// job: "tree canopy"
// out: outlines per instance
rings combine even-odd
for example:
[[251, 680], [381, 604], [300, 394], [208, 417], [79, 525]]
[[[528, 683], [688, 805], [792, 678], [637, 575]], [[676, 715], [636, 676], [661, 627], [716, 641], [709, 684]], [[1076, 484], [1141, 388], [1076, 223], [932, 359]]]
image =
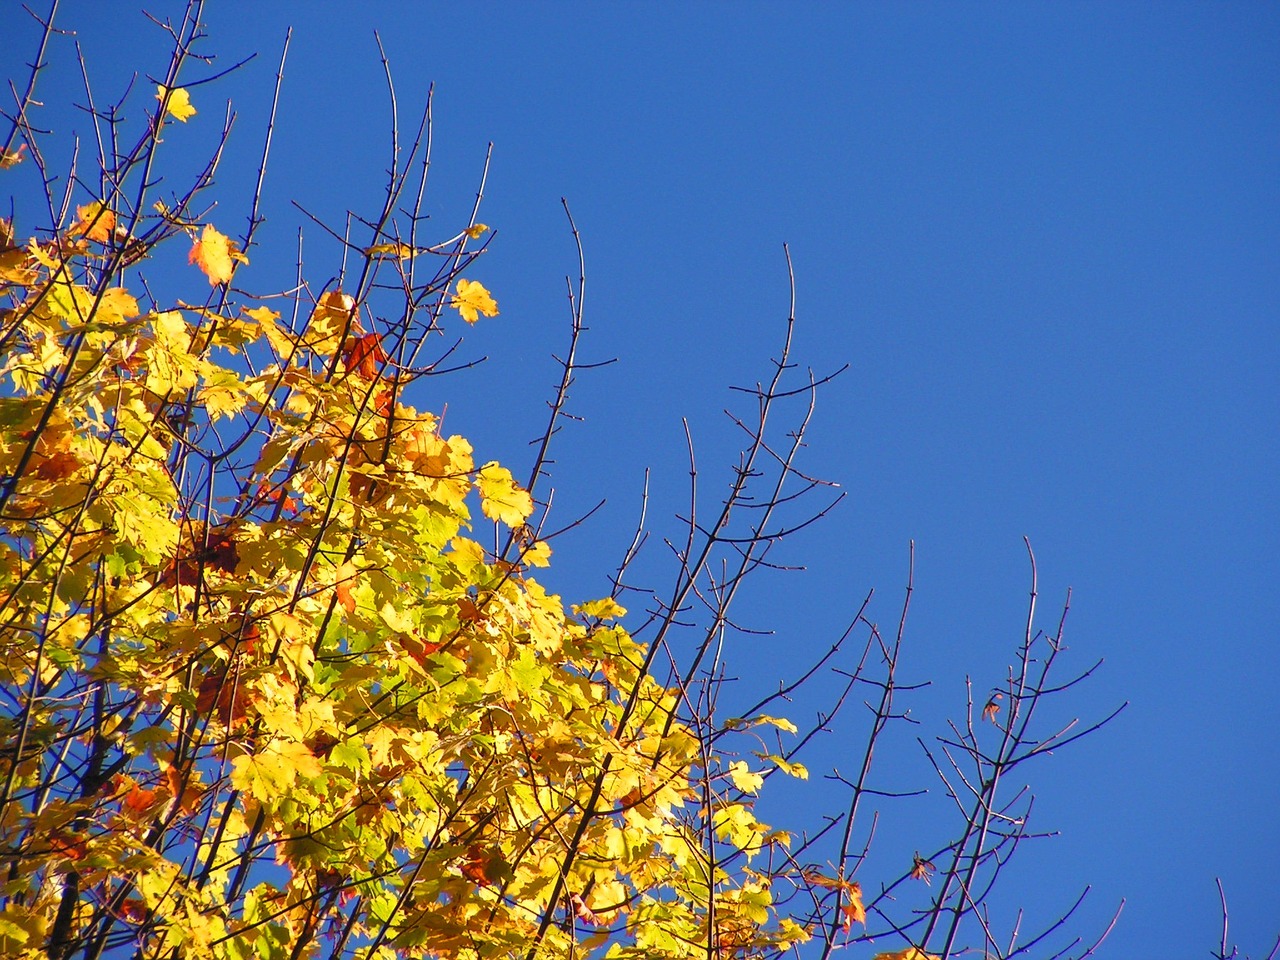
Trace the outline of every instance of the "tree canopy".
[[[690, 515], [671, 590], [628, 619], [625, 570], [642, 537], [626, 551], [610, 595], [565, 602], [538, 579], [553, 559], [543, 482], [576, 366], [584, 274], [570, 287], [571, 341], [536, 456], [521, 476], [444, 427], [443, 406], [421, 410], [417, 383], [446, 372], [460, 329], [498, 315], [502, 291], [485, 287], [483, 256], [493, 235], [478, 213], [441, 231], [423, 215], [431, 107], [397, 154], [380, 211], [320, 229], [335, 245], [334, 261], [284, 280], [254, 276], [258, 193], [241, 234], [207, 199], [227, 136], [191, 183], [167, 181], [162, 161], [190, 123], [207, 122], [197, 85], [183, 85], [198, 57], [200, 3], [170, 30], [173, 52], [138, 124], [114, 108], [91, 108], [99, 152], [89, 169], [53, 170], [31, 118], [39, 54], [4, 149], [2, 179], [35, 169], [42, 193], [26, 194], [0, 226], [0, 834], [4, 850], [0, 953], [16, 957], [554, 957], [663, 958], [775, 956], [800, 948], [820, 957], [861, 941], [889, 960], [955, 955], [964, 921], [994, 945], [980, 912], [1001, 865], [1026, 836], [1023, 794], [996, 799], [1004, 773], [1095, 728], [1032, 735], [1035, 703], [1075, 682], [1049, 683], [1063, 635], [1032, 630], [1034, 602], [1008, 678], [943, 746], [949, 762], [974, 768], [946, 789], [963, 813], [955, 837], [934, 851], [916, 852], [864, 893], [854, 820], [877, 793], [867, 781], [878, 736], [904, 714], [894, 702], [906, 604], [896, 634], [884, 635], [859, 611], [828, 653], [738, 717], [718, 713], [718, 648], [735, 594], [777, 541], [825, 514], [832, 500], [789, 520], [798, 499], [831, 490], [796, 465], [822, 376], [799, 373], [790, 358], [791, 314], [770, 380], [747, 391], [746, 440], [728, 490], [705, 518]], [[846, 809], [812, 832], [761, 823], [755, 799], [771, 777], [808, 778], [798, 754], [855, 690], [867, 694], [871, 717]], [[809, 729], [798, 729], [781, 705], [805, 680], [856, 645], [840, 695]], [[787, 432], [769, 425], [786, 402], [801, 404]], [[678, 658], [669, 640], [684, 628], [696, 637]]]

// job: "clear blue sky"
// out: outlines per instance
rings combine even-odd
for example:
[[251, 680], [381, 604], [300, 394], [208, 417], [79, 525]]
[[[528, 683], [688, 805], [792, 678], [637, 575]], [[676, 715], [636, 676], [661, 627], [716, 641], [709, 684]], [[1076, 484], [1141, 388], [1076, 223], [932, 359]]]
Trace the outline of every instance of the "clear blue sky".
[[[336, 222], [346, 209], [372, 210], [386, 163], [388, 107], [372, 31], [381, 31], [406, 114], [436, 82], [436, 152], [428, 205], [445, 238], [467, 213], [488, 141], [495, 151], [481, 219], [499, 232], [476, 276], [498, 297], [503, 315], [475, 329], [469, 354], [491, 357], [481, 370], [433, 383], [421, 406], [448, 404], [448, 422], [489, 457], [525, 466], [565, 336], [564, 275], [577, 265], [558, 201], [568, 197], [585, 240], [589, 277], [587, 358], [622, 362], [582, 378], [572, 410], [589, 419], [563, 436], [556, 479], [557, 512], [566, 520], [604, 494], [609, 502], [583, 531], [557, 542], [555, 587], [572, 599], [600, 595], [633, 521], [644, 467], [654, 471], [652, 570], [661, 569], [660, 535], [676, 535], [686, 476], [681, 417], [689, 417], [709, 482], [733, 451], [726, 386], [765, 377], [787, 310], [783, 241], [790, 243], [799, 284], [797, 359], [821, 371], [852, 366], [821, 398], [806, 468], [842, 484], [849, 496], [831, 519], [787, 548], [808, 573], [765, 581], [741, 612], [776, 635], [742, 640], [730, 658], [746, 683], [762, 684], [827, 643], [871, 586], [882, 622], [894, 619], [912, 537], [918, 570], [905, 671], [935, 683], [912, 702], [926, 738], [963, 709], [966, 674], [983, 690], [1001, 679], [1021, 626], [1027, 582], [1023, 534], [1038, 552], [1046, 624], [1069, 584], [1075, 592], [1067, 633], [1075, 665], [1107, 661], [1070, 707], [1087, 720], [1129, 699], [1132, 706], [1106, 731], [1030, 770], [1038, 825], [1062, 836], [1029, 849], [1005, 891], [1043, 921], [1093, 883], [1080, 931], [1087, 936], [1128, 898], [1103, 957], [1203, 957], [1217, 943], [1217, 875], [1231, 898], [1233, 940], [1259, 957], [1280, 933], [1280, 758], [1277, 452], [1280, 401], [1280, 5], [1256, 3], [888, 4], [212, 3], [209, 48], [223, 66], [255, 51], [264, 55], [221, 85], [192, 91], [202, 121], [169, 133], [207, 144], [230, 96], [240, 113], [213, 220], [239, 232], [285, 26], [295, 27], [267, 191], [266, 247], [236, 280], [262, 292], [290, 285], [296, 201]], [[116, 96], [131, 72], [163, 69], [162, 38], [128, 3], [63, 2], [62, 26], [78, 31], [101, 100]], [[83, 117], [63, 108], [79, 81], [63, 42], [43, 87], [46, 126], [87, 134]], [[885, 817], [885, 842], [925, 848], [938, 839], [935, 797], [898, 805]], [[903, 736], [881, 760], [884, 788], [930, 783], [918, 746]], [[5, 75], [32, 47], [16, 6], [5, 12]], [[845, 743], [828, 739], [809, 760], [814, 770], [853, 765]], [[827, 786], [815, 779], [813, 811], [823, 809]]]

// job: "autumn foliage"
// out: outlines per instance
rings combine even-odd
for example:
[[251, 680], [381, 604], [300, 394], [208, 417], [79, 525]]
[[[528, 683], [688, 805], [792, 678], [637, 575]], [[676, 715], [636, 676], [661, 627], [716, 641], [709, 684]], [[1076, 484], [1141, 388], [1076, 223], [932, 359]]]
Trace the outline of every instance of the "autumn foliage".
[[[609, 595], [567, 604], [539, 579], [553, 557], [539, 485], [575, 368], [570, 349], [543, 442], [527, 481], [443, 426], [443, 405], [421, 409], [417, 382], [442, 371], [444, 337], [500, 313], [482, 277], [489, 227], [472, 218], [427, 238], [422, 215], [398, 216], [426, 140], [421, 130], [361, 238], [330, 229], [340, 255], [316, 281], [257, 275], [256, 216], [240, 234], [202, 202], [226, 140], [193, 184], [166, 184], [157, 159], [207, 116], [181, 79], [199, 35], [199, 2], [173, 36], [173, 58], [128, 148], [118, 113], [95, 115], [114, 147], [46, 224], [33, 197], [54, 180], [29, 119], [30, 86], [2, 156], [3, 178], [37, 169], [0, 231], [0, 956], [33, 958], [162, 957], [730, 958], [830, 952], [852, 944], [887, 960], [933, 960], [930, 938], [951, 956], [962, 920], [975, 914], [974, 875], [1010, 854], [1024, 836], [994, 816], [1000, 774], [1043, 750], [1023, 738], [1029, 710], [1046, 686], [1030, 647], [1046, 643], [1051, 666], [1061, 637], [1029, 636], [1008, 679], [980, 713], [1005, 741], [993, 755], [979, 748], [972, 717], [959, 749], [979, 767], [977, 805], [952, 838], [924, 855], [902, 850], [896, 874], [862, 880], [853, 824], [865, 802], [875, 740], [892, 719], [902, 632], [885, 638], [858, 610], [849, 630], [805, 676], [828, 664], [857, 626], [866, 636], [844, 692], [868, 689], [873, 720], [848, 806], [814, 835], [772, 829], [757, 818], [756, 798], [770, 776], [808, 778], [797, 751], [832, 722], [834, 708], [803, 732], [773, 709], [800, 685], [785, 686], [741, 716], [719, 717], [710, 660], [739, 581], [762, 564], [794, 482], [806, 493], [830, 488], [795, 468], [808, 411], [789, 438], [770, 446], [764, 424], [773, 405], [797, 396], [810, 408], [820, 380], [784, 388], [791, 325], [772, 383], [751, 393], [759, 411], [719, 519], [703, 528], [691, 520], [670, 597], [645, 610], [643, 641], [626, 629], [622, 578]], [[695, 606], [706, 619], [686, 661], [675, 663], [669, 644]], [[163, 272], [170, 299], [159, 301], [146, 279]], [[580, 294], [573, 301], [573, 346], [581, 332]], [[776, 486], [753, 500], [759, 477]]]
[[[680, 716], [678, 694], [650, 678], [650, 654], [617, 622], [626, 610], [609, 598], [568, 607], [536, 579], [552, 552], [529, 525], [536, 503], [511, 473], [406, 401], [423, 338], [446, 325], [448, 308], [469, 323], [499, 312], [481, 281], [463, 275], [484, 225], [469, 223], [433, 252], [445, 265], [419, 285], [403, 267], [414, 251], [399, 242], [370, 244], [365, 267], [398, 264], [426, 321], [388, 327], [365, 313], [366, 281], [286, 298], [297, 320], [282, 319], [279, 298], [251, 299], [235, 287], [249, 247], [192, 212], [188, 197], [132, 209], [120, 190], [78, 205], [74, 221], [51, 233], [20, 237], [21, 223], [5, 222], [0, 270], [4, 296], [0, 415], [0, 682], [6, 694], [0, 825], [8, 861], [0, 939], [5, 956], [94, 956], [138, 949], [145, 955], [264, 957], [310, 955], [563, 956], [628, 932], [611, 956], [687, 956], [704, 939], [712, 917], [741, 947], [805, 939], [794, 922], [772, 923], [767, 884], [733, 882], [707, 862], [701, 839], [682, 814], [709, 762]], [[715, 827], [723, 841], [751, 855], [777, 842], [740, 799], [745, 767], [716, 773]], [[129, 283], [128, 264], [186, 245], [188, 300], [142, 306]], [[161, 85], [147, 149], [154, 150], [166, 125], [197, 115], [186, 89]]]

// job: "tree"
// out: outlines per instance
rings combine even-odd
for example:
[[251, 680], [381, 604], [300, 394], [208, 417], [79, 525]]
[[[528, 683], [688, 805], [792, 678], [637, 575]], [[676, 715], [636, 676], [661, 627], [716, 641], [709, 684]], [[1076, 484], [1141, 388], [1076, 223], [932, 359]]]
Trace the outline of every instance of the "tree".
[[[869, 597], [816, 662], [736, 716], [725, 716], [723, 647], [735, 598], [788, 534], [823, 517], [839, 496], [800, 468], [806, 426], [827, 375], [801, 374], [790, 353], [793, 307], [768, 380], [745, 391], [744, 446], [724, 494], [707, 501], [691, 454], [693, 488], [667, 589], [639, 589], [627, 576], [646, 535], [642, 521], [605, 596], [567, 606], [538, 582], [556, 537], [542, 491], [579, 363], [585, 266], [569, 286], [570, 338], [547, 424], [523, 482], [413, 404], [417, 381], [448, 372], [456, 327], [496, 315], [500, 305], [481, 280], [491, 232], [478, 218], [484, 173], [470, 219], [433, 235], [423, 214], [431, 109], [397, 148], [380, 209], [339, 229], [319, 222], [341, 265], [322, 283], [307, 262], [264, 297], [236, 281], [252, 264], [271, 128], [247, 225], [239, 235], [207, 202], [230, 128], [194, 180], [177, 189], [162, 174], [213, 75], [201, 53], [200, 1], [174, 26], [169, 60], [140, 127], [129, 126], [120, 105], [88, 105], [98, 137], [91, 171], [53, 169], [33, 113], [44, 46], [59, 39], [47, 18], [3, 148], [4, 175], [29, 186], [0, 227], [2, 386], [0, 390], [0, 827], [5, 857], [0, 946], [10, 956], [710, 957], [825, 956], [852, 944], [900, 960], [953, 956], [970, 947], [1007, 957], [1049, 948], [1083, 958], [1097, 943], [1075, 939], [1064, 915], [1027, 940], [998, 931], [986, 911], [1004, 863], [1031, 833], [1028, 795], [1003, 789], [1008, 772], [1105, 724], [1040, 731], [1036, 709], [1092, 672], [1059, 681], [1065, 614], [1049, 634], [1035, 629], [1036, 586], [1006, 683], [970, 699], [964, 718], [926, 752], [958, 813], [951, 840], [903, 859], [897, 875], [866, 878], [867, 810], [890, 798], [870, 780], [876, 745], [888, 725], [906, 721], [898, 668], [912, 586], [888, 635], [868, 617]], [[835, 725], [843, 703], [864, 697], [870, 706], [845, 807], [809, 829], [771, 829], [756, 818], [755, 795], [777, 775], [806, 779], [803, 748]], [[834, 702], [804, 731], [781, 715], [797, 689], [830, 669], [844, 679]]]

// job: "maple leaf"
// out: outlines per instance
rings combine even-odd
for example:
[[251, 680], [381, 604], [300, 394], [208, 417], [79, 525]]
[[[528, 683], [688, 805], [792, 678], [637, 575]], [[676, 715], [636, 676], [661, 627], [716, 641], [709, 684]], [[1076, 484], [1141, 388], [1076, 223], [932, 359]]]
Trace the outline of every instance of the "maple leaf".
[[851, 928], [852, 923], [857, 922], [865, 925], [866, 913], [862, 898], [862, 890], [859, 882], [826, 876], [815, 870], [805, 870], [802, 875], [805, 881], [812, 885], [838, 891], [841, 899], [840, 911], [842, 918], [842, 929], [847, 933]]
[[101, 202], [95, 201], [87, 205], [77, 207], [77, 220], [72, 229], [72, 233], [78, 233], [95, 242], [107, 243], [116, 232], [116, 220], [114, 212], [104, 208]]
[[6, 169], [17, 165], [22, 162], [27, 148], [27, 144], [23, 143], [13, 150], [4, 150], [0, 151], [0, 169]]
[[509, 471], [495, 462], [489, 462], [481, 470], [476, 482], [481, 498], [481, 504], [484, 515], [514, 528], [522, 524], [533, 511], [534, 506], [531, 495], [517, 484]]
[[344, 362], [348, 370], [370, 380], [378, 378], [383, 365], [389, 359], [381, 344], [381, 335], [375, 332], [361, 336], [348, 338], [347, 344], [344, 348]]
[[341, 338], [364, 332], [360, 323], [360, 311], [354, 298], [339, 288], [324, 292], [318, 299], [308, 321], [302, 340], [313, 350], [327, 356], [333, 354], [346, 341]]
[[845, 932], [849, 932], [853, 923], [866, 924], [866, 911], [863, 903], [860, 883], [854, 881], [848, 883], [844, 893], [845, 901], [841, 907], [841, 913], [843, 918], [842, 927]]
[[151, 789], [146, 789], [134, 783], [122, 801], [122, 810], [132, 816], [137, 817], [145, 815], [147, 811], [156, 806], [158, 802], [165, 799], [159, 788]]
[[871, 960], [940, 960], [936, 955], [929, 954], [914, 946], [910, 946], [903, 950], [894, 952], [883, 952], [875, 955]]
[[168, 88], [163, 85], [157, 85], [157, 93], [156, 97], [164, 106], [167, 113], [176, 119], [184, 123], [197, 113], [196, 109], [191, 105], [188, 91], [183, 88]]
[[729, 769], [729, 775], [736, 789], [746, 793], [757, 793], [764, 782], [761, 775], [750, 772], [747, 763], [739, 760], [732, 763]]
[[417, 251], [411, 246], [402, 242], [390, 242], [373, 245], [363, 251], [367, 256], [377, 259], [390, 259], [407, 260], [416, 255]]
[[999, 701], [1003, 700], [1003, 695], [995, 692], [987, 702], [982, 711], [983, 719], [995, 723], [1000, 707]]
[[928, 886], [930, 883], [931, 875], [936, 869], [935, 865], [931, 862], [922, 858], [918, 851], [914, 854], [913, 865], [909, 875], [912, 879], [923, 880]]
[[617, 619], [626, 615], [627, 610], [611, 598], [606, 598], [573, 605], [572, 610], [578, 615], [592, 619]]
[[356, 601], [352, 592], [355, 581], [359, 571], [354, 564], [348, 561], [338, 568], [335, 589], [337, 599], [341, 607], [349, 614], [354, 614], [356, 609]]
[[196, 265], [208, 276], [211, 287], [230, 282], [235, 270], [235, 262], [248, 264], [249, 260], [240, 250], [237, 243], [219, 232], [210, 224], [206, 224], [200, 237], [195, 240], [188, 257], [188, 262]]
[[204, 716], [213, 716], [216, 708], [217, 719], [225, 726], [233, 726], [245, 718], [247, 706], [247, 696], [242, 688], [240, 679], [233, 671], [230, 675], [224, 666], [222, 669], [212, 671], [205, 675], [198, 686], [196, 708], [198, 713]]
[[81, 835], [59, 830], [54, 832], [49, 836], [48, 843], [50, 852], [59, 857], [76, 861], [84, 859], [87, 854], [87, 844], [85, 838]]
[[573, 909], [574, 916], [579, 920], [590, 925], [598, 925], [603, 922], [597, 916], [586, 904], [582, 897], [576, 893], [570, 895], [570, 903]]
[[486, 224], [478, 223], [464, 231], [469, 238], [473, 239], [477, 239], [490, 229]]
[[186, 813], [193, 813], [198, 807], [202, 789], [193, 784], [190, 778], [186, 777], [178, 767], [171, 763], [166, 765], [165, 775], [170, 797], [177, 802], [180, 809]]
[[467, 858], [460, 866], [461, 873], [467, 879], [481, 887], [493, 884], [498, 878], [494, 870], [495, 865], [499, 862], [482, 843], [473, 843], [468, 846], [467, 853]]
[[450, 304], [457, 309], [467, 323], [476, 323], [480, 314], [489, 317], [497, 316], [499, 312], [496, 302], [485, 287], [479, 282], [461, 279], [457, 283], [457, 291]]

